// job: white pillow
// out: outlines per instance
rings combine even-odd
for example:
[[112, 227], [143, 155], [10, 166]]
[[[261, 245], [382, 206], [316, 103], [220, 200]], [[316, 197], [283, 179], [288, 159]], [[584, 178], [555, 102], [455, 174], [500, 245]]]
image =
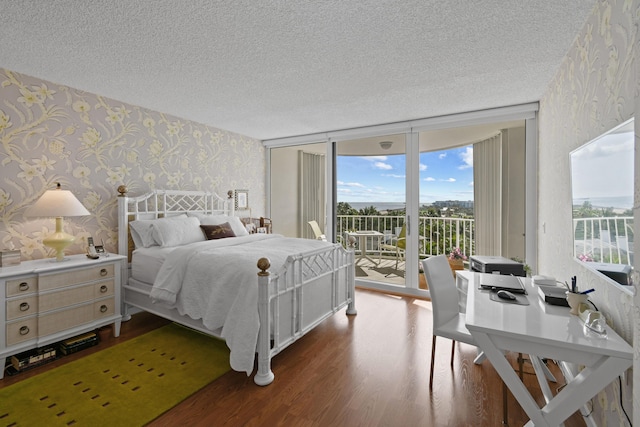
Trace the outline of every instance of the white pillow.
[[177, 215], [178, 216], [149, 220], [137, 220], [129, 223], [132, 238], [136, 248], [156, 246], [161, 244], [155, 240], [153, 233], [153, 224], [163, 221], [169, 221], [187, 217], [185, 214]]
[[157, 246], [157, 243], [154, 241], [152, 233], [152, 224], [154, 220], [139, 220], [130, 222], [130, 232], [136, 248], [147, 248], [153, 246]]
[[200, 223], [203, 225], [220, 225], [226, 222], [228, 222], [232, 229], [236, 237], [246, 236], [250, 234], [246, 229], [244, 225], [239, 218], [234, 216], [218, 215], [204, 215], [200, 217]]
[[154, 239], [160, 246], [167, 247], [183, 245], [206, 240], [206, 238], [200, 227], [200, 222], [198, 218], [194, 217], [186, 217], [182, 218], [155, 222], [152, 226]]
[[[227, 222], [227, 220], [225, 220], [229, 217], [223, 214], [207, 214], [199, 212], [188, 212], [186, 215], [190, 217], [194, 217], [198, 218], [201, 222], [203, 225], [202, 221], [204, 220], [213, 221], [217, 221], [219, 220], [223, 222]], [[206, 224], [209, 225], [219, 225], [217, 224]]]

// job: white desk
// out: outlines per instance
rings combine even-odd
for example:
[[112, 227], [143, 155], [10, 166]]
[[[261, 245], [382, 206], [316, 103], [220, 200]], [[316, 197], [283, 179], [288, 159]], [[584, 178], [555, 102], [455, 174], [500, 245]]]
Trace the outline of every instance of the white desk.
[[367, 251], [366, 243], [368, 238], [373, 238], [377, 239], [378, 245], [379, 247], [380, 239], [385, 235], [377, 231], [361, 230], [363, 231], [349, 232], [345, 233], [349, 236], [352, 236], [359, 239], [360, 254], [357, 258], [355, 265], [357, 265], [364, 259], [368, 260], [368, 261], [377, 266], [379, 263], [368, 256]]
[[[568, 308], [548, 305], [540, 300], [529, 279], [524, 279], [530, 305], [526, 306], [492, 301], [489, 297], [490, 292], [479, 290], [477, 284], [482, 273], [467, 272], [459, 280], [468, 279], [466, 313], [466, 325], [479, 347], [483, 351], [530, 419], [526, 426], [558, 426], [589, 400], [632, 365], [633, 348], [608, 326], [606, 339], [585, 335], [582, 323], [579, 318], [568, 313]], [[543, 393], [548, 386], [536, 364], [540, 357], [579, 364], [586, 366], [575, 378], [554, 397], [545, 395], [548, 402], [544, 407], [540, 408], [506, 359], [502, 349], [531, 355]]]

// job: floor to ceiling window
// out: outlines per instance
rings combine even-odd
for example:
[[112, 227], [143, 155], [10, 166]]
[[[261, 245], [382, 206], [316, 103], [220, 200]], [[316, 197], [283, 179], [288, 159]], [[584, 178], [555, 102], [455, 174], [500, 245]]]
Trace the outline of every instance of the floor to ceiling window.
[[[445, 253], [458, 246], [467, 257], [480, 249], [523, 259], [530, 265], [535, 265], [536, 195], [535, 158], [536, 149], [535, 114], [538, 104], [532, 104], [389, 125], [385, 125], [277, 140], [265, 141], [269, 154], [268, 208], [276, 232], [295, 237], [314, 237], [308, 224], [309, 213], [304, 214], [305, 198], [318, 196], [303, 190], [305, 181], [323, 179], [320, 175], [308, 177], [304, 174], [315, 174], [314, 169], [303, 166], [302, 153], [313, 153], [324, 158], [326, 166], [325, 214], [313, 213], [327, 238], [354, 249], [358, 258], [357, 283], [364, 287], [416, 295], [429, 295], [420, 283], [419, 260], [424, 257]], [[499, 244], [480, 239], [479, 227], [499, 236]], [[491, 140], [499, 149], [480, 154]], [[494, 210], [479, 216], [478, 206], [490, 206]], [[498, 168], [497, 179], [488, 180], [487, 175]]]

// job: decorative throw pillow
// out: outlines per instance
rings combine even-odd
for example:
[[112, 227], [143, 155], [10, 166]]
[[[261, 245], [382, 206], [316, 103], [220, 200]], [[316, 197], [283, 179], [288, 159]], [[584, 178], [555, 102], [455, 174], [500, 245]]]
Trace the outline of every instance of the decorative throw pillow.
[[248, 236], [249, 234], [244, 225], [239, 218], [234, 216], [218, 215], [207, 215], [199, 217], [201, 225], [219, 225], [224, 223], [228, 223], [233, 231], [236, 237]]
[[200, 227], [203, 231], [205, 235], [208, 240], [224, 238], [232, 237], [236, 237], [235, 233], [228, 222], [222, 224], [216, 225], [200, 225]]

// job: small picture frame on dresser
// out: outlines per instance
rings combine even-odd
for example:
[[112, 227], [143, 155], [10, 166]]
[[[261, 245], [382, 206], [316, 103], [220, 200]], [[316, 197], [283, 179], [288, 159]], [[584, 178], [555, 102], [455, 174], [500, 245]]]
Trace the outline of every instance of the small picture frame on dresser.
[[262, 234], [267, 234], [267, 228], [265, 227], [258, 227], [256, 230], [257, 233]]
[[6, 250], [4, 251], [0, 251], [0, 267], [6, 267], [18, 265], [21, 263], [21, 250]]

